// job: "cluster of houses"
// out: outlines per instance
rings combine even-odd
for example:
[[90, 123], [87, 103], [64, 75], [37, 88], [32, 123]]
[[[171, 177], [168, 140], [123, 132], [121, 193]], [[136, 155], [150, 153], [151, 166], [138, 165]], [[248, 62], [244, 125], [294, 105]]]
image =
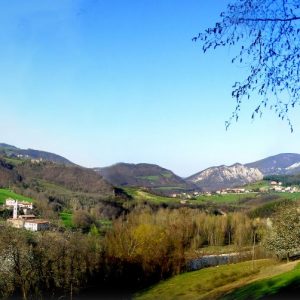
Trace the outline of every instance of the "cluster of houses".
[[181, 193], [175, 194], [177, 193], [172, 194], [171, 197], [176, 198], [191, 199], [195, 198], [199, 196], [210, 196], [214, 194], [221, 195], [236, 193], [249, 193], [253, 191], [242, 188], [225, 188], [227, 189], [218, 190], [214, 192], [201, 192], [195, 191], [191, 193]]
[[270, 185], [268, 188], [261, 188], [260, 190], [261, 192], [270, 191], [280, 192], [293, 193], [298, 192], [300, 191], [299, 187], [293, 186], [284, 187], [282, 184], [282, 182], [272, 181], [271, 180]]
[[[254, 191], [250, 189], [242, 188], [225, 188], [227, 189], [223, 189], [212, 192], [200, 192], [196, 191], [189, 193], [173, 193], [170, 197], [183, 199], [187, 200], [191, 200], [194, 199], [199, 196], [211, 196], [215, 194], [218, 195], [234, 194], [238, 194], [253, 193]], [[295, 186], [292, 186], [284, 187], [282, 183], [283, 182], [271, 181], [269, 185], [270, 186], [263, 187], [259, 189], [259, 192], [278, 192], [291, 193], [300, 192], [300, 188]]]
[[[26, 202], [19, 202], [16, 200], [9, 198], [7, 200], [6, 198], [5, 206], [13, 210], [13, 217], [8, 219], [7, 218], [7, 223], [12, 226], [16, 228], [23, 228], [32, 231], [38, 231], [47, 230], [51, 227], [49, 221], [43, 219], [39, 219], [33, 214], [28, 214], [28, 210], [32, 210], [34, 208], [33, 207], [32, 203]], [[23, 210], [23, 214], [18, 215], [18, 213], [19, 209]]]
[[[244, 188], [228, 188], [226, 189], [218, 190], [214, 193], [220, 195], [228, 194], [232, 194], [249, 193], [253, 191], [249, 190], [248, 190]], [[211, 193], [205, 193], [208, 195]]]

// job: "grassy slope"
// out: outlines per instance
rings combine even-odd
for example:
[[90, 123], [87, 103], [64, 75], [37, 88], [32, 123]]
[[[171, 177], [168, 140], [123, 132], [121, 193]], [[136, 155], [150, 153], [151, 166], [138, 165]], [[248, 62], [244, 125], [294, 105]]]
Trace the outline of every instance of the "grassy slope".
[[[158, 284], [141, 293], [137, 293], [134, 298], [139, 300], [164, 299], [216, 299], [238, 287], [243, 286], [248, 283], [255, 280], [261, 279], [282, 273], [290, 270], [295, 266], [295, 262], [288, 264], [275, 264], [273, 261], [264, 259], [255, 261], [254, 268], [251, 261], [208, 268], [197, 271], [185, 273], [174, 277]], [[233, 297], [232, 299], [238, 299]]]
[[211, 201], [221, 203], [232, 202], [236, 202], [244, 199], [253, 198], [257, 197], [257, 193], [245, 193], [237, 194], [234, 193], [230, 194], [218, 195], [214, 194], [210, 196], [202, 196], [197, 197], [196, 201]]
[[69, 212], [61, 212], [60, 215], [60, 217], [63, 223], [66, 228], [73, 228], [74, 226], [72, 218], [73, 218], [73, 214]]
[[31, 198], [20, 195], [15, 193], [8, 189], [0, 189], [0, 204], [4, 204], [6, 199], [8, 198], [12, 198], [16, 200], [28, 202], [32, 202], [33, 200]]
[[279, 275], [269, 278], [253, 282], [249, 284], [238, 289], [224, 297], [221, 299], [231, 300], [256, 299], [260, 299], [263, 297], [273, 295], [279, 293], [279, 297], [281, 292], [286, 292], [290, 288], [297, 287], [299, 291], [300, 283], [300, 263], [295, 268], [289, 271]]
[[208, 268], [197, 271], [184, 273], [162, 282], [150, 288], [144, 292], [137, 294], [135, 298], [140, 300], [161, 299], [205, 299], [211, 291], [217, 288], [244, 277], [248, 277], [259, 272], [259, 268], [272, 264], [272, 262], [268, 260], [260, 260], [256, 262], [256, 268], [252, 270], [252, 266], [251, 262], [245, 262], [229, 265], [225, 265], [217, 267]]
[[[264, 197], [273, 196], [277, 199], [273, 200], [281, 200], [285, 199], [290, 200], [296, 200], [300, 199], [300, 193], [280, 193], [273, 192], [269, 193], [252, 193], [230, 194], [218, 195], [214, 194], [210, 196], [205, 196], [203, 195], [199, 196], [194, 200], [188, 200], [187, 203], [190, 204], [198, 204], [208, 202], [220, 203], [247, 203], [247, 201], [253, 199], [262, 200], [262, 203], [266, 202], [270, 202], [270, 200], [264, 200], [263, 201]], [[125, 191], [131, 196], [132, 196], [134, 201], [137, 202], [147, 201], [155, 204], [166, 203], [170, 204], [175, 203], [180, 203], [181, 199], [155, 195], [137, 188], [125, 188]]]
[[261, 189], [259, 188], [265, 189], [269, 187], [270, 187], [270, 182], [265, 180], [260, 180], [262, 181], [253, 182], [255, 183], [248, 184], [242, 187], [248, 190], [254, 190]]
[[141, 190], [137, 188], [124, 188], [127, 194], [133, 197], [133, 201], [138, 202], [146, 201], [151, 202], [155, 204], [166, 203], [179, 203], [180, 201], [180, 199], [155, 195]]

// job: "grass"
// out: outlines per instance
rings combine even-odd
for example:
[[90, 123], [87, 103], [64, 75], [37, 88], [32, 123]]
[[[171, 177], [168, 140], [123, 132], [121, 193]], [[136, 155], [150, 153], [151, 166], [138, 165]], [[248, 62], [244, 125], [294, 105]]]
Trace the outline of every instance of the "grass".
[[0, 204], [5, 204], [5, 201], [7, 198], [11, 198], [19, 201], [30, 202], [30, 203], [34, 200], [30, 198], [19, 194], [17, 194], [12, 191], [8, 189], [0, 189]]
[[60, 217], [63, 222], [64, 226], [68, 228], [72, 228], [74, 227], [73, 220], [72, 221], [73, 214], [70, 212], [61, 212], [60, 215]]
[[50, 191], [56, 191], [54, 192], [64, 195], [64, 194], [71, 195], [75, 193], [71, 191], [65, 187], [60, 185], [56, 184], [43, 180], [37, 180], [37, 182], [40, 188]]
[[[299, 292], [300, 282], [300, 263], [292, 270], [284, 273], [270, 278], [254, 282], [240, 288], [229, 294], [221, 299], [231, 300], [256, 299], [260, 299], [263, 297], [280, 293], [281, 292], [286, 292], [296, 287]], [[284, 299], [284, 297], [281, 298]]]
[[280, 194], [280, 199], [293, 200], [300, 200], [300, 192], [297, 192], [293, 193], [278, 193], [276, 194]]
[[247, 190], [259, 190], [260, 188], [265, 189], [269, 188], [270, 186], [270, 182], [265, 180], [261, 180], [263, 181], [253, 182], [255, 183], [248, 184], [242, 187], [245, 188]]
[[158, 181], [160, 178], [160, 176], [156, 175], [151, 175], [147, 176], [139, 176], [136, 178], [152, 181]]
[[236, 202], [240, 201], [241, 200], [253, 198], [257, 197], [257, 193], [239, 193], [241, 194], [233, 193], [228, 193], [230, 194], [217, 195], [219, 194], [214, 194], [210, 196], [201, 195], [196, 198], [196, 201], [211, 201], [219, 203]]
[[273, 192], [268, 193], [245, 193], [235, 194], [235, 193], [219, 195], [214, 194], [210, 196], [206, 196], [202, 195], [197, 197], [196, 201], [208, 202], [223, 203], [227, 203], [248, 204], [258, 202], [255, 204], [260, 204], [269, 202], [277, 200], [292, 200], [292, 201], [300, 199], [300, 192], [293, 193]]
[[26, 162], [26, 160], [18, 158], [13, 158], [5, 157], [4, 159], [6, 162], [11, 164], [15, 166], [22, 164], [25, 160]]
[[[179, 203], [183, 199], [170, 197], [162, 196], [155, 195], [137, 188], [124, 188], [125, 190], [136, 202], [147, 201], [151, 202], [155, 204], [166, 203], [170, 204], [173, 203]], [[203, 195], [199, 196], [194, 200], [188, 200], [188, 203], [193, 204], [197, 204], [205, 202], [228, 203], [232, 203], [237, 202], [241, 200], [249, 198], [253, 198], [257, 196], [257, 193], [249, 193], [245, 194], [231, 194], [219, 195], [205, 196]], [[170, 188], [160, 188], [161, 190], [165, 189], [165, 190]]]
[[155, 195], [139, 189], [135, 188], [124, 188], [124, 189], [128, 195], [129, 195], [134, 198], [133, 199], [134, 202], [141, 202], [146, 201], [151, 202], [155, 204], [168, 203], [179, 203], [180, 201], [180, 199], [173, 198], [169, 197]]
[[[294, 193], [289, 193], [273, 192], [265, 193], [254, 192], [250, 193], [232, 193], [220, 195], [216, 194], [212, 194], [211, 196], [200, 195], [194, 199], [188, 199], [186, 203], [188, 205], [197, 205], [213, 203], [219, 205], [227, 204], [242, 207], [258, 207], [264, 204], [269, 204], [283, 200], [300, 200], [300, 192]], [[147, 191], [142, 190], [138, 188], [128, 187], [123, 189], [133, 198], [133, 201], [130, 201], [131, 204], [137, 203], [141, 203], [145, 201], [158, 205], [163, 203], [168, 204], [179, 204], [182, 199], [164, 196], [155, 195]], [[169, 188], [159, 188], [162, 190], [166, 190]]]
[[160, 283], [142, 292], [135, 294], [134, 299], [138, 300], [171, 299], [214, 299], [216, 289], [220, 288], [246, 278], [252, 278], [258, 274], [262, 269], [274, 266], [274, 261], [266, 259], [261, 260], [256, 260], [254, 269], [251, 261], [243, 262], [235, 264], [225, 265], [203, 269], [198, 271], [183, 273]]
[[185, 187], [181, 186], [161, 186], [163, 187], [157, 187], [152, 189], [155, 190], [168, 191], [172, 191], [176, 190], [174, 191], [182, 190], [183, 192], [185, 191]]

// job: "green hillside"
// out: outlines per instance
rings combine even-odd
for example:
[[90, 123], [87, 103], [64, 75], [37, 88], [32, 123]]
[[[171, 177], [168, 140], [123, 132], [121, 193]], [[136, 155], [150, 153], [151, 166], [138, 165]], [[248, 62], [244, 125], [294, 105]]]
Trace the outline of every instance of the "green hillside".
[[9, 198], [15, 199], [16, 200], [28, 202], [32, 202], [34, 200], [28, 197], [24, 196], [17, 194], [12, 191], [8, 189], [0, 189], [0, 204], [4, 204], [6, 199]]
[[295, 268], [290, 271], [284, 273], [270, 278], [258, 281], [248, 284], [243, 287], [239, 288], [233, 292], [221, 299], [228, 300], [236, 300], [257, 299], [261, 299], [264, 297], [272, 295], [276, 295], [276, 299], [287, 299], [286, 295], [290, 291], [299, 292], [300, 284], [300, 263]]
[[131, 204], [137, 203], [141, 203], [146, 201], [153, 204], [180, 204], [181, 200], [185, 200], [185, 205], [203, 205], [207, 204], [224, 205], [231, 205], [243, 207], [255, 207], [264, 204], [282, 200], [300, 200], [300, 192], [292, 193], [269, 192], [265, 193], [256, 192], [246, 193], [241, 193], [215, 194], [210, 195], [212, 196], [201, 195], [194, 198], [189, 199], [179, 198], [174, 198], [165, 196], [155, 195], [148, 191], [143, 190], [138, 188], [124, 188], [127, 194], [131, 196], [132, 198]]
[[[254, 263], [250, 261], [208, 268], [197, 271], [184, 273], [171, 278], [135, 295], [134, 300], [175, 299], [223, 299], [223, 296], [234, 289], [242, 287], [246, 285], [246, 288], [242, 288], [227, 299], [259, 299], [257, 298], [252, 298], [253, 289], [260, 286], [259, 295], [270, 294], [270, 290], [277, 291], [279, 286], [284, 286], [291, 282], [294, 277], [299, 278], [299, 268], [293, 269], [298, 262], [284, 263], [278, 264], [271, 260], [267, 259], [255, 260]], [[246, 297], [237, 298], [237, 296], [245, 293]], [[253, 284], [247, 285], [249, 282], [254, 282]], [[267, 280], [271, 275], [273, 278]]]
[[140, 203], [146, 201], [155, 204], [159, 204], [164, 203], [169, 204], [180, 203], [180, 199], [176, 198], [173, 198], [165, 196], [156, 195], [138, 188], [123, 188], [129, 196], [131, 196], [133, 200], [132, 203]]

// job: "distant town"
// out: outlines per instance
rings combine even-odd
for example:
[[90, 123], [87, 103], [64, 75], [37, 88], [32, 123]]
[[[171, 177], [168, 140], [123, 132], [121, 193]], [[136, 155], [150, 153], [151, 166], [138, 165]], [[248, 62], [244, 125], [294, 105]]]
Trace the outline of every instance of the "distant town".
[[217, 190], [213, 192], [207, 192], [195, 191], [188, 193], [189, 192], [175, 193], [171, 194], [171, 197], [174, 198], [189, 199], [191, 200], [197, 197], [201, 196], [205, 196], [209, 197], [213, 195], [239, 194], [256, 193], [280, 192], [281, 193], [293, 193], [300, 192], [300, 188], [297, 186], [291, 186], [285, 187], [282, 182], [278, 181], [270, 181], [269, 185], [267, 186], [261, 187], [257, 189], [250, 189], [239, 187], [241, 188], [229, 188]]

